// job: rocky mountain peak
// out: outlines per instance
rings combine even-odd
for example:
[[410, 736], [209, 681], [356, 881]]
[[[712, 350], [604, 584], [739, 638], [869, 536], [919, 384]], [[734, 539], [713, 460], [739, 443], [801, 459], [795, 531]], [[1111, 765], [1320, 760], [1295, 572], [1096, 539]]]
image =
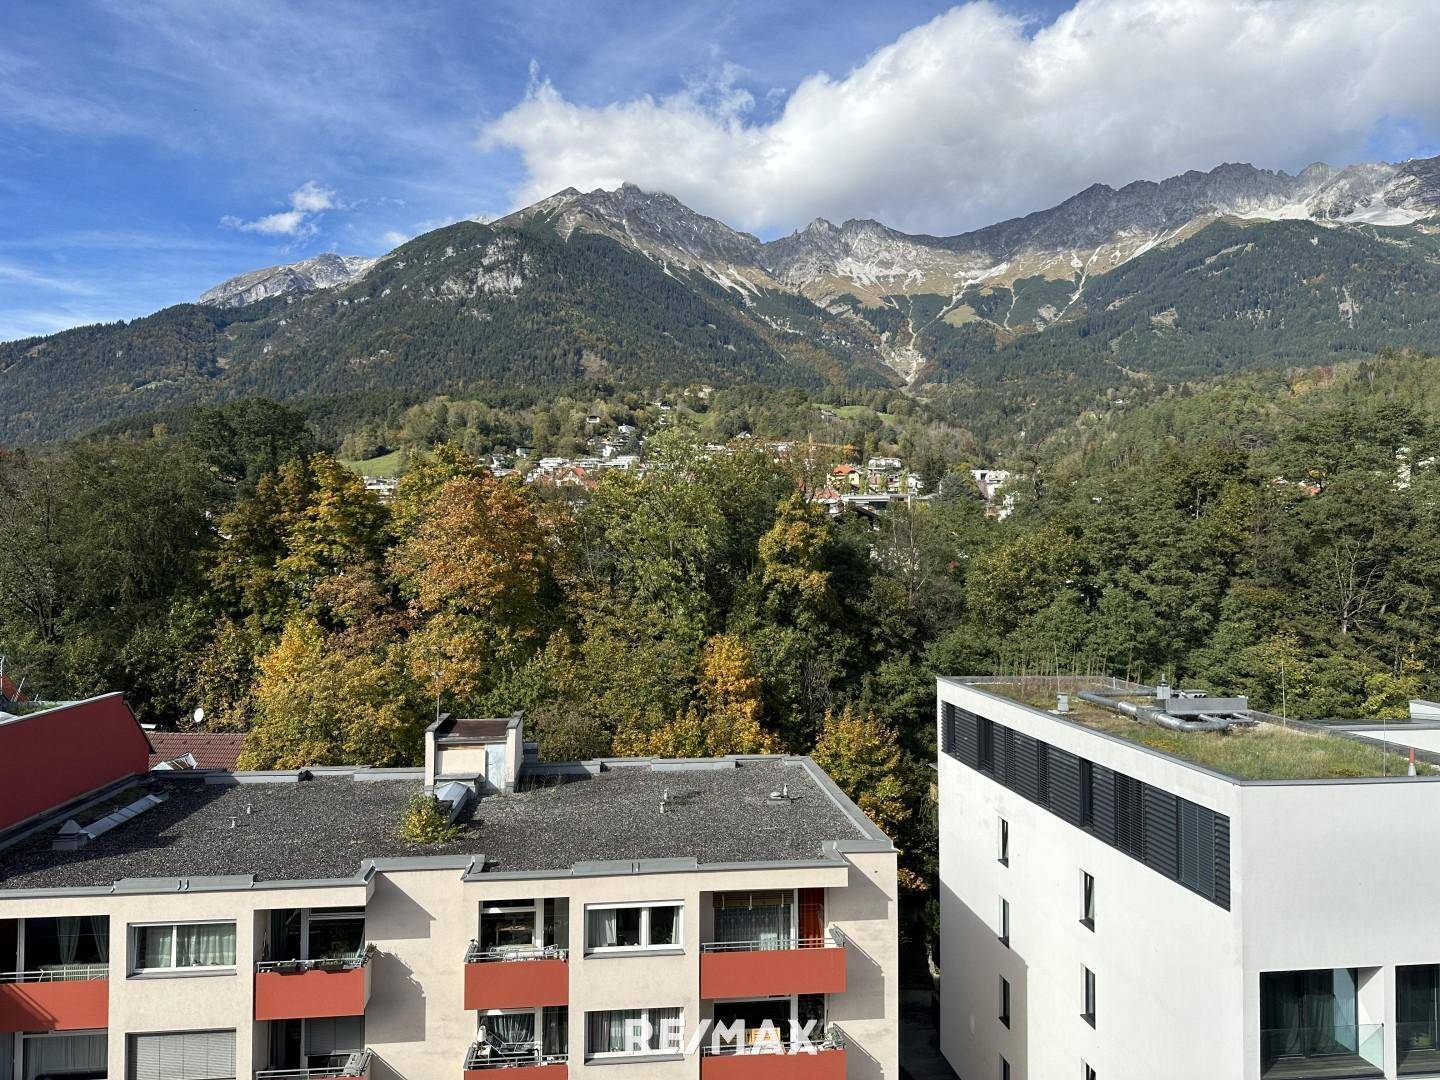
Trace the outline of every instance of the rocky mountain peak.
[[378, 260], [371, 258], [324, 253], [302, 261], [254, 270], [229, 279], [204, 292], [198, 299], [197, 303], [218, 306], [238, 306], [286, 293], [339, 287], [360, 279]]

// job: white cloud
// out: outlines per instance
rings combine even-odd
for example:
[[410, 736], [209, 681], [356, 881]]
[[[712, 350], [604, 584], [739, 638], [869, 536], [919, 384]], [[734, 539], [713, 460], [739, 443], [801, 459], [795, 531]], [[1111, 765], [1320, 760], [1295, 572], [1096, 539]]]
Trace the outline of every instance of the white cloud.
[[334, 191], [324, 187], [314, 180], [308, 180], [289, 195], [290, 209], [273, 213], [253, 220], [245, 220], [233, 215], [225, 215], [220, 222], [222, 227], [266, 235], [305, 239], [314, 235], [318, 230], [316, 222], [321, 212], [340, 207]]
[[593, 106], [571, 103], [547, 81], [533, 80], [523, 101], [485, 128], [481, 145], [518, 150], [528, 174], [516, 198], [525, 203], [572, 185], [586, 190], [627, 180], [664, 191], [741, 227], [764, 231], [796, 227], [815, 215], [875, 217], [902, 229], [949, 233], [1050, 205], [1096, 181], [1120, 184], [1238, 160], [1293, 170], [1320, 158], [1341, 164], [1364, 159], [1377, 124], [1403, 121], [1434, 134], [1440, 127], [1440, 23], [1433, 0], [1080, 0], [1054, 23], [1039, 29], [986, 0], [975, 0], [908, 32], [840, 79], [820, 72], [801, 81], [772, 121], [754, 121], [752, 100], [735, 86], [734, 71], [674, 95]]

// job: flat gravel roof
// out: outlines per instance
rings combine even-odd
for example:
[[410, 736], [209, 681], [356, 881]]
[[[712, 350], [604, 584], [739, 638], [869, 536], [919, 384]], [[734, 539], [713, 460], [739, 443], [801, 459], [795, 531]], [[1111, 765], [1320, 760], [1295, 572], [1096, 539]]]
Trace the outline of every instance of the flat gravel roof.
[[[536, 778], [518, 792], [473, 800], [460, 820], [463, 836], [450, 843], [420, 846], [401, 839], [397, 830], [409, 796], [423, 787], [418, 779], [365, 779], [321, 774], [300, 782], [205, 783], [194, 774], [150, 774], [118, 802], [140, 797], [148, 787], [170, 793], [168, 800], [72, 852], [52, 849], [63, 816], [21, 842], [0, 850], [0, 890], [110, 885], [119, 879], [251, 875], [258, 881], [347, 879], [356, 875], [364, 859], [485, 854], [487, 871], [567, 871], [575, 863], [693, 857], [700, 863], [805, 861], [822, 858], [825, 842], [868, 839], [860, 824], [820, 786], [800, 759], [779, 759], [681, 770], [643, 766], [606, 767], [597, 774]], [[115, 807], [113, 798], [100, 808], [70, 815], [86, 826]], [[771, 792], [788, 788], [789, 800], [770, 800]]]

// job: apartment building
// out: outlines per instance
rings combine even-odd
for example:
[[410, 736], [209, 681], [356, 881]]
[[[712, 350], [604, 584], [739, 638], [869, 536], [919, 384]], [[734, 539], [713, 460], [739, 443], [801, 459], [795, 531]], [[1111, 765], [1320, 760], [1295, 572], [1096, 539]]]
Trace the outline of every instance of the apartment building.
[[[12, 811], [0, 839], [0, 1080], [102, 1077], [130, 1080], [308, 1080], [321, 1077], [654, 1080], [839, 1080], [843, 1077], [898, 1080], [896, 853], [892, 845], [808, 758], [774, 757], [541, 764], [519, 719], [441, 721], [428, 732], [424, 769], [321, 768], [260, 774], [189, 768], [145, 772], [146, 740], [118, 695], [0, 722], [0, 770], [23, 743], [24, 800], [0, 786], [0, 813]], [[397, 829], [415, 793], [433, 792], [457, 829], [455, 837], [428, 846], [405, 842]], [[88, 761], [113, 760], [109, 778], [88, 773], [83, 793], [67, 780], [67, 755], [80, 746]], [[809, 1048], [797, 1047], [791, 1021], [814, 1022]], [[694, 1041], [710, 1021], [727, 1025], [720, 1040]]]
[[942, 679], [938, 680], [942, 1050], [962, 1080], [1314, 1080], [1325, 1078], [1440, 1076], [1440, 875], [1431, 856], [1440, 837], [1440, 776], [1425, 753], [1409, 776], [1409, 750], [1378, 738], [1285, 721], [1250, 709], [1245, 699], [1208, 697], [1109, 681], [1078, 679]]

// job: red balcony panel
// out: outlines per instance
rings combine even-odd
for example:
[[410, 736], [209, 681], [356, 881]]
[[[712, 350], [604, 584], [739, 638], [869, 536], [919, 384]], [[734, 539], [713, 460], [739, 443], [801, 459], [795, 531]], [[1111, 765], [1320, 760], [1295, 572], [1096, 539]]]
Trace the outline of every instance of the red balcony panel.
[[701, 955], [701, 997], [710, 1000], [754, 998], [779, 995], [841, 993], [846, 990], [846, 949], [839, 947], [758, 951], [706, 952]]
[[108, 1027], [108, 979], [89, 980], [0, 983], [0, 1031], [56, 1031], [104, 1028]]
[[337, 971], [327, 971], [314, 968], [291, 973], [269, 970], [258, 971], [255, 976], [255, 1019], [263, 1021], [364, 1015], [370, 994], [370, 968], [368, 964]]
[[569, 1074], [567, 1064], [562, 1062], [540, 1065], [479, 1069], [465, 1069], [464, 1080], [566, 1080]]
[[466, 964], [464, 1006], [466, 1010], [515, 1009], [568, 1005], [568, 960], [560, 959], [525, 959], [510, 961], [471, 962]]
[[813, 1054], [803, 1053], [757, 1053], [704, 1056], [701, 1062], [701, 1080], [846, 1080], [846, 1051], [842, 1049], [822, 1049]]

